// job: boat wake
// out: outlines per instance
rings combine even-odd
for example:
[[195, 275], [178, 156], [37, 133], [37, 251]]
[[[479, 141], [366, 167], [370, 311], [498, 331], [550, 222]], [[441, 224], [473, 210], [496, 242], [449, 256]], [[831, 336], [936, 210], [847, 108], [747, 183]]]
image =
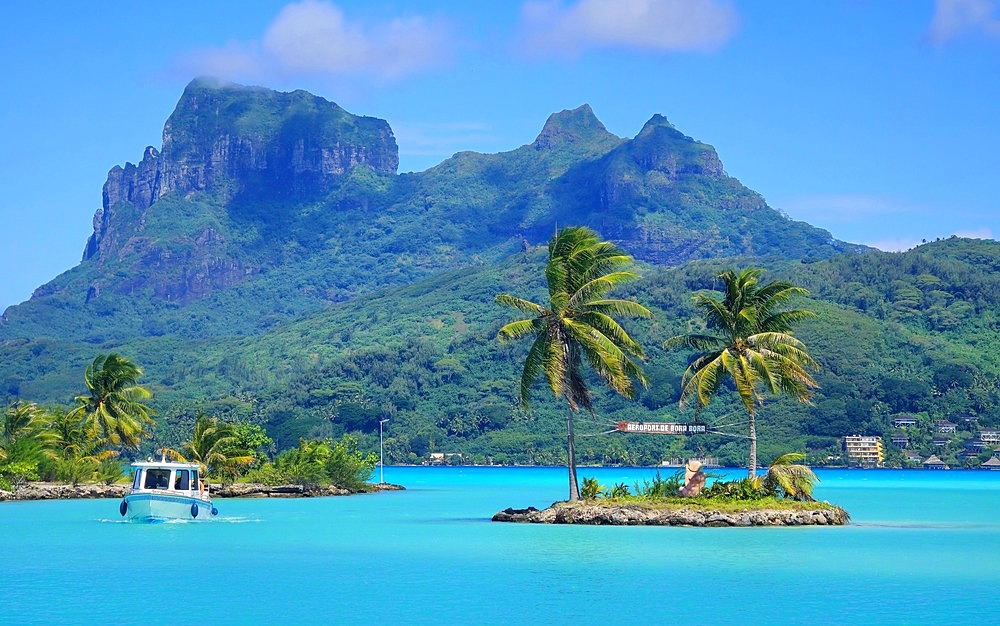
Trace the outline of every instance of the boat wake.
[[961, 530], [966, 529], [981, 530], [995, 527], [991, 524], [955, 523], [947, 522], [935, 523], [879, 522], [855, 522], [851, 521], [848, 526], [859, 528], [878, 528], [908, 530]]
[[101, 518], [97, 520], [100, 523], [125, 524], [162, 525], [194, 524], [215, 523], [213, 524], [224, 523], [234, 524], [251, 523], [257, 523], [263, 521], [259, 519], [243, 517], [226, 517], [221, 516], [213, 518], [201, 519], [165, 519], [161, 520], [157, 519], [151, 520], [136, 521], [125, 519]]

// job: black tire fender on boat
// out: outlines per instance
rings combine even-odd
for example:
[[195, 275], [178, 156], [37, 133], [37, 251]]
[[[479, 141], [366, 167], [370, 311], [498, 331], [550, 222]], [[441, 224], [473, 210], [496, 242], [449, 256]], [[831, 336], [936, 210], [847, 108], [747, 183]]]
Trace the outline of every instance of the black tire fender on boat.
[[128, 508], [128, 504], [126, 500], [123, 499], [120, 504], [119, 509], [121, 516], [125, 516], [127, 512]]
[[213, 516], [217, 516], [219, 511], [218, 510], [216, 507], [212, 506], [211, 511], [211, 515]]
[[198, 504], [196, 503], [192, 503], [191, 508], [191, 514], [193, 518], [197, 518], [199, 510], [198, 509]]

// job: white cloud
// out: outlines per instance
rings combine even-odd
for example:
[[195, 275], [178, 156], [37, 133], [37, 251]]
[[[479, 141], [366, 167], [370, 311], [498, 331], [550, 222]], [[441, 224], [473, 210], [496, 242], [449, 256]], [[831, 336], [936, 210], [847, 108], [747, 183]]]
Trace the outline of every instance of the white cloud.
[[818, 222], [844, 224], [864, 222], [876, 217], [906, 213], [919, 213], [920, 209], [898, 202], [886, 197], [867, 195], [838, 194], [834, 195], [810, 196], [790, 199], [780, 204], [783, 210], [795, 219]]
[[[869, 241], [865, 241], [859, 242], [884, 251], [894, 252], [908, 250], [933, 240], [924, 238], [918, 239], [910, 237], [902, 237], [898, 238], [881, 238]], [[994, 239], [990, 228], [982, 228], [973, 230], [960, 230], [950, 234], [946, 235], [946, 237], [954, 236], [973, 239]], [[945, 237], [937, 237], [934, 239], [940, 239]]]
[[590, 47], [615, 47], [634, 48], [656, 52], [711, 51], [724, 45], [735, 33], [738, 23], [738, 15], [729, 0], [619, 0], [613, 3], [602, 0], [580, 0], [567, 6], [561, 0], [527, 2], [523, 5], [521, 17], [525, 50], [538, 54], [552, 54], [575, 55]]
[[403, 167], [403, 162], [424, 167], [429, 167], [435, 165], [460, 151], [468, 150], [470, 145], [487, 146], [502, 143], [504, 138], [499, 136], [493, 128], [487, 124], [476, 122], [424, 123], [414, 123], [403, 121], [397, 121], [393, 123], [394, 134], [400, 147], [401, 171]]
[[994, 238], [991, 228], [982, 228], [956, 231], [954, 234], [959, 237], [975, 239], [994, 239]]
[[987, 225], [992, 223], [993, 216], [920, 205], [889, 196], [854, 194], [833, 194], [794, 198], [777, 205], [793, 219], [801, 220], [829, 230], [835, 237], [888, 251], [904, 251], [934, 239], [954, 236], [983, 239], [994, 239], [993, 230]]
[[215, 75], [230, 79], [268, 80], [308, 77], [336, 77], [366, 75], [379, 80], [393, 80], [444, 64], [452, 53], [448, 26], [444, 23], [417, 16], [393, 19], [383, 23], [367, 24], [350, 21], [336, 5], [320, 0], [304, 0], [284, 7], [262, 36], [260, 41], [228, 43], [225, 47], [193, 51], [184, 56], [179, 63], [187, 73]]
[[979, 34], [994, 38], [1000, 38], [1000, 20], [995, 15], [997, 9], [995, 0], [935, 0], [935, 10], [929, 30], [928, 36], [931, 42], [937, 45], [943, 45], [956, 38], [970, 34]]
[[914, 238], [884, 238], [871, 241], [863, 241], [859, 243], [888, 252], [900, 252], [910, 250], [924, 242]]

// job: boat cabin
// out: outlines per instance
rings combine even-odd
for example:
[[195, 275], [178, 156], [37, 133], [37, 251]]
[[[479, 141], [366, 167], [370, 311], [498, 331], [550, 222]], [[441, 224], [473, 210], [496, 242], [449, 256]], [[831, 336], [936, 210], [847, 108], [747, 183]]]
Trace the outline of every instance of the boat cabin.
[[139, 462], [132, 464], [134, 475], [132, 490], [157, 490], [191, 492], [198, 492], [202, 487], [200, 482], [199, 467], [197, 463]]

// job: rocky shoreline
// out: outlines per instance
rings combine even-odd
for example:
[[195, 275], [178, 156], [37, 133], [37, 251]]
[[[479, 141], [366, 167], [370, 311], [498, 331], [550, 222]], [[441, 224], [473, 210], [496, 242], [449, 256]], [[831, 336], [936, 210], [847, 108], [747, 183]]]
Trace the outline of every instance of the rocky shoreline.
[[525, 509], [506, 509], [494, 515], [491, 521], [551, 524], [673, 526], [711, 527], [794, 526], [815, 525], [819, 526], [846, 525], [851, 517], [843, 508], [835, 507], [805, 510], [783, 509], [748, 509], [740, 511], [723, 511], [691, 506], [666, 509], [638, 504], [614, 505], [581, 501], [576, 503], [559, 502], [542, 511], [533, 507]]
[[[253, 483], [240, 483], [229, 485], [213, 485], [210, 491], [214, 498], [254, 498], [281, 497], [285, 498], [335, 496], [382, 491], [405, 490], [403, 486], [386, 483], [370, 483], [362, 490], [351, 490], [334, 487], [308, 487], [301, 485], [287, 485], [271, 486]], [[47, 483], [29, 483], [18, 487], [13, 491], [0, 491], [0, 501], [21, 501], [69, 499], [123, 498], [129, 490], [129, 485], [121, 484], [82, 484], [78, 485]]]

